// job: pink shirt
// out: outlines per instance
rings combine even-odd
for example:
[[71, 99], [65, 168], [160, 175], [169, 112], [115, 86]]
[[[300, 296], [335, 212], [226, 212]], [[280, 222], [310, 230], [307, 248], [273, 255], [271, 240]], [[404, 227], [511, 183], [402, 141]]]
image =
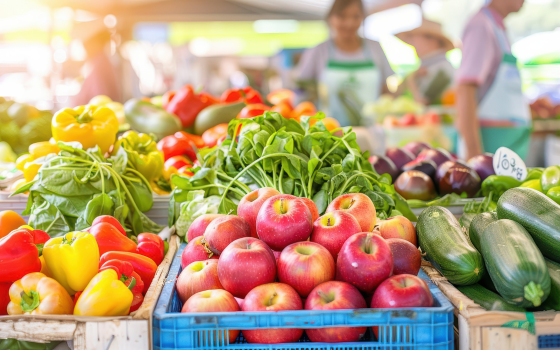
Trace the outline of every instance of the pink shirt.
[[73, 106], [86, 105], [90, 99], [98, 95], [105, 95], [109, 97], [114, 101], [121, 102], [120, 83], [116, 71], [105, 53], [102, 52], [85, 61], [88, 66], [88, 72], [84, 80], [80, 91], [72, 100]]
[[[492, 84], [502, 60], [503, 54], [491, 20], [486, 12], [483, 8], [471, 18], [464, 30], [462, 41], [463, 45], [462, 52], [462, 61], [456, 77], [458, 83], [476, 84], [478, 87], [478, 101], [480, 102]], [[490, 8], [486, 8], [488, 12], [492, 15], [494, 21], [501, 29], [505, 30], [503, 19], [497, 12]], [[509, 54], [511, 50], [509, 42], [506, 42]]]

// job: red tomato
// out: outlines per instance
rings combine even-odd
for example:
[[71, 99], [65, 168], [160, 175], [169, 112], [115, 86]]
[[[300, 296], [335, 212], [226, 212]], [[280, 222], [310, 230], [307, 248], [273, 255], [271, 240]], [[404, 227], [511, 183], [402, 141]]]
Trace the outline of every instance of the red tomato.
[[222, 136], [226, 136], [227, 135], [228, 127], [228, 123], [223, 123], [215, 126], [207, 130], [202, 134], [202, 138], [204, 141], [207, 147], [214, 147], [217, 143], [217, 142]]
[[269, 111], [271, 109], [269, 106], [259, 103], [255, 103], [257, 104], [250, 104], [244, 107], [240, 112], [237, 117], [237, 119], [244, 119], [251, 118], [262, 115], [265, 111]]

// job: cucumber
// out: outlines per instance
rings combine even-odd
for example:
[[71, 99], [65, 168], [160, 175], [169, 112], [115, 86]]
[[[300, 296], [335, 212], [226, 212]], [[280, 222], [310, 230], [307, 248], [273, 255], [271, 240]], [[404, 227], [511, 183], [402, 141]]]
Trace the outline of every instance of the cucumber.
[[420, 215], [416, 227], [420, 246], [423, 252], [425, 252], [427, 260], [436, 268], [452, 283], [456, 285], [467, 285], [477, 283], [485, 272], [484, 262], [480, 254], [468, 241], [455, 217], [446, 208], [436, 206], [425, 209]]
[[521, 307], [507, 303], [504, 299], [497, 294], [485, 288], [479, 284], [475, 284], [467, 286], [457, 286], [457, 289], [461, 292], [466, 296], [485, 309], [489, 311], [506, 311], [525, 312], [525, 310]]
[[499, 294], [508, 302], [523, 307], [537, 307], [548, 297], [551, 287], [551, 282], [545, 260], [530, 235], [520, 224], [508, 219], [501, 219], [487, 226], [482, 235], [480, 242], [482, 255], [488, 272]]
[[485, 212], [475, 216], [472, 221], [469, 228], [469, 237], [471, 242], [476, 249], [480, 252], [480, 237], [487, 226], [492, 223], [498, 220], [497, 213], [493, 212]]
[[500, 198], [498, 202], [497, 211], [499, 219], [510, 219], [519, 223], [530, 233], [534, 241], [544, 256], [556, 262], [560, 262], [560, 206], [544, 194], [529, 188], [515, 188], [507, 191]]
[[551, 280], [551, 290], [549, 296], [543, 304], [544, 309], [551, 309], [555, 310], [560, 311], [560, 264], [559, 264], [548, 259], [545, 259], [548, 268], [548, 272], [550, 276]]

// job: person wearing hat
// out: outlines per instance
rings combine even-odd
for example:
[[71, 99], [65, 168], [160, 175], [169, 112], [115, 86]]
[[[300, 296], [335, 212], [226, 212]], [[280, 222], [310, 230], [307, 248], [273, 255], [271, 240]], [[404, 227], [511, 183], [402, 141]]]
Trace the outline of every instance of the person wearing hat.
[[446, 57], [446, 52], [454, 48], [453, 43], [442, 33], [441, 24], [423, 18], [421, 26], [412, 30], [395, 35], [402, 41], [414, 47], [420, 60], [420, 68], [409, 75], [399, 87], [398, 93], [407, 92], [411, 94], [415, 100], [426, 105], [437, 103], [440, 99], [443, 92], [451, 86], [455, 71], [453, 67]]
[[357, 35], [365, 17], [365, 11], [361, 0], [335, 0], [327, 16], [327, 20], [332, 36], [326, 41], [304, 52], [299, 63], [299, 81], [317, 81], [319, 88], [319, 100], [320, 110], [339, 121], [340, 126], [361, 125], [361, 106], [366, 103], [376, 101], [380, 94], [389, 91], [385, 80], [394, 73], [379, 42], [365, 39]]
[[116, 72], [109, 58], [105, 52], [107, 45], [111, 39], [111, 35], [104, 23], [102, 18], [84, 22], [77, 22], [72, 31], [72, 37], [82, 42], [87, 55], [86, 60], [81, 70], [83, 81], [79, 93], [73, 97], [71, 102], [73, 106], [85, 105], [94, 97], [100, 95], [106, 95], [114, 101], [121, 102], [121, 92], [119, 88], [119, 80]]
[[463, 36], [463, 52], [462, 61], [456, 77], [458, 83], [457, 96], [458, 128], [462, 138], [459, 143], [459, 155], [466, 159], [484, 152], [494, 153], [501, 145], [510, 148], [523, 159], [529, 151], [531, 119], [528, 104], [522, 93], [521, 77], [514, 57], [511, 52], [511, 46], [507, 36], [504, 20], [510, 13], [519, 12], [525, 0], [493, 0], [472, 17], [465, 28]]

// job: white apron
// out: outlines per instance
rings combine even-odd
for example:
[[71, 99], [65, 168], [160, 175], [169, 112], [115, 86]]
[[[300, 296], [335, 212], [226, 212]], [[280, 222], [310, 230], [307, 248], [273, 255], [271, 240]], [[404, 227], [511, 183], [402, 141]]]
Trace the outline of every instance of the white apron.
[[327, 65], [322, 74], [319, 81], [320, 97], [320, 110], [324, 111], [326, 115], [337, 119], [342, 126], [359, 125], [361, 121], [359, 116], [347, 113], [347, 109], [344, 105], [343, 100], [348, 100], [343, 96], [350, 96], [353, 101], [358, 102], [354, 104], [361, 113], [361, 108], [365, 103], [375, 101], [379, 97], [382, 85], [380, 72], [371, 58], [370, 50], [364, 44], [363, 49], [365, 59], [362, 61], [337, 61], [334, 57], [335, 50], [333, 41], [328, 41], [329, 55], [329, 59]]

